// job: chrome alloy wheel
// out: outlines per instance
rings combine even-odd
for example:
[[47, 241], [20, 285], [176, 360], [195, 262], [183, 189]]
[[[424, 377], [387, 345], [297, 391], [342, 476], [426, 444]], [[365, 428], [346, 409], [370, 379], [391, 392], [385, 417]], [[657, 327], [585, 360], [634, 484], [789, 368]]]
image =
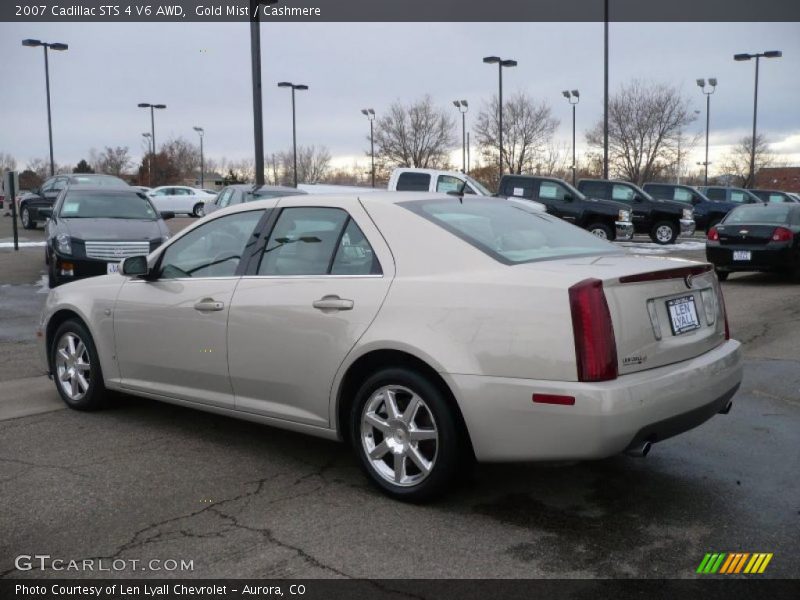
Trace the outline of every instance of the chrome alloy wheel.
[[668, 243], [672, 240], [673, 236], [673, 229], [668, 225], [660, 225], [656, 230], [656, 237], [660, 243]]
[[360, 429], [362, 445], [372, 469], [389, 483], [404, 487], [416, 486], [431, 473], [436, 463], [439, 441], [437, 426], [431, 410], [421, 397], [408, 388], [397, 385], [387, 385], [375, 390], [365, 404], [362, 412]]
[[589, 231], [595, 236], [601, 239], [607, 240], [608, 236], [605, 230], [601, 228], [595, 228]]
[[74, 332], [68, 331], [58, 341], [55, 354], [56, 377], [63, 393], [73, 401], [81, 400], [86, 394], [90, 384], [91, 364], [88, 350], [84, 343]]

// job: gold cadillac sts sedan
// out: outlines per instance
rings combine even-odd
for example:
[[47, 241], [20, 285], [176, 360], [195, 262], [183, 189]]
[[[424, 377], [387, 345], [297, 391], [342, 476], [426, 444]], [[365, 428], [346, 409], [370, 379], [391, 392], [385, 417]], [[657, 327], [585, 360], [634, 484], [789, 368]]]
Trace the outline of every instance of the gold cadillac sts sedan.
[[424, 500], [444, 491], [471, 461], [522, 461], [602, 458], [622, 452], [644, 455], [651, 445], [698, 425], [717, 413], [728, 411], [742, 376], [739, 342], [730, 340], [721, 289], [709, 265], [680, 260], [637, 256], [517, 200], [422, 193], [388, 192], [341, 196], [296, 196], [257, 201], [216, 212], [192, 225], [147, 256], [125, 258], [118, 273], [69, 283], [51, 291], [41, 319], [41, 356], [65, 404], [82, 411], [100, 408], [111, 389], [350, 443], [369, 478], [386, 493], [399, 499]]

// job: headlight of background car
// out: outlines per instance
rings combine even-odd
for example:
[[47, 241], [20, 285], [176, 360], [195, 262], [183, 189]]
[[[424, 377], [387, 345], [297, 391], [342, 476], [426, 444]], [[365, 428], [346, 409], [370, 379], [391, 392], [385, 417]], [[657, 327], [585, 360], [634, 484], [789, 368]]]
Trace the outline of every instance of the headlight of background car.
[[66, 255], [71, 255], [71, 240], [69, 236], [65, 234], [57, 235], [56, 242], [56, 248], [59, 253]]
[[691, 209], [683, 209], [683, 218], [687, 220], [689, 220], [693, 219], [693, 210]]
[[631, 215], [630, 211], [621, 209], [620, 211], [619, 209], [618, 219], [619, 221], [628, 222], [631, 220]]

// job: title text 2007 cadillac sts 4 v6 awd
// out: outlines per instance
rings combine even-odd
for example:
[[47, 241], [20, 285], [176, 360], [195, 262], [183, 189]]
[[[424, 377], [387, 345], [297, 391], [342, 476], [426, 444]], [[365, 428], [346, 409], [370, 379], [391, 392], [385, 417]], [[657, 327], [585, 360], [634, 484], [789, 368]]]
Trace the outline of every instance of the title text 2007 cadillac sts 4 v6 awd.
[[739, 343], [730, 339], [720, 287], [708, 264], [627, 254], [612, 244], [516, 200], [389, 192], [342, 196], [302, 196], [268, 199], [221, 210], [194, 224], [145, 257], [125, 258], [119, 273], [67, 284], [51, 291], [41, 321], [42, 356], [64, 401], [75, 409], [98, 409], [108, 390], [116, 390], [348, 442], [371, 480], [393, 497], [420, 500], [442, 493], [470, 461], [517, 461], [603, 458], [626, 450], [639, 451], [728, 410], [742, 377]]

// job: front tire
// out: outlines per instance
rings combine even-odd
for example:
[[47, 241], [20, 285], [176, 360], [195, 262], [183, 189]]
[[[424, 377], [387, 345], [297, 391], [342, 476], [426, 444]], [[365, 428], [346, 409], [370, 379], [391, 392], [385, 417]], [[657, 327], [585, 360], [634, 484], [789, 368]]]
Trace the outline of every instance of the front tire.
[[71, 318], [60, 325], [53, 336], [50, 350], [51, 366], [57, 391], [67, 406], [77, 410], [88, 411], [97, 410], [105, 404], [107, 394], [96, 348], [90, 335], [84, 324]]
[[33, 219], [27, 206], [23, 206], [20, 213], [20, 218], [23, 228], [29, 230], [36, 229], [36, 221]]
[[203, 203], [198, 203], [194, 205], [193, 209], [192, 214], [195, 218], [199, 218], [205, 216], [205, 212]]
[[615, 239], [614, 230], [607, 224], [600, 222], [596, 222], [591, 224], [587, 227], [587, 231], [600, 238], [611, 241]]
[[362, 467], [373, 484], [393, 498], [409, 501], [429, 500], [444, 492], [456, 477], [464, 455], [461, 431], [443, 394], [437, 386], [416, 372], [406, 368], [384, 368], [366, 379], [357, 393], [351, 413], [350, 432], [353, 446]]
[[650, 237], [653, 242], [662, 245], [673, 244], [677, 238], [679, 233], [679, 229], [675, 223], [667, 221], [660, 221], [655, 224], [651, 231]]

